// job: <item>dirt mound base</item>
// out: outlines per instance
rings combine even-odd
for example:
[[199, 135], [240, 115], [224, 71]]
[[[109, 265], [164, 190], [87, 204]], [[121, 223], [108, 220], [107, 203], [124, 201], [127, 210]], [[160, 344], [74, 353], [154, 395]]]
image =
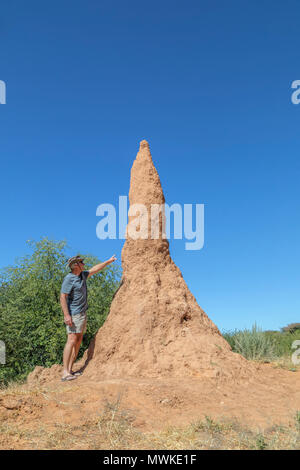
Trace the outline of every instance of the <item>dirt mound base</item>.
[[[253, 364], [256, 373], [249, 379], [241, 379], [238, 383], [224, 382], [215, 378], [194, 378], [190, 377], [153, 379], [145, 378], [135, 378], [92, 380], [84, 375], [69, 383], [60, 382], [58, 370], [54, 367], [39, 371], [34, 380], [28, 385], [0, 393], [0, 418], [2, 422], [22, 430], [24, 435], [32, 435], [46, 432], [50, 435], [67, 426], [71, 426], [84, 434], [87, 425], [92, 422], [97, 423], [106, 409], [117, 409], [119, 414], [126, 415], [135, 429], [145, 432], [164, 430], [169, 426], [184, 426], [203, 419], [208, 416], [216, 421], [236, 421], [258, 433], [275, 425], [292, 426], [295, 422], [296, 413], [300, 408], [300, 372], [291, 372], [275, 368], [271, 365], [263, 365]], [[84, 439], [80, 442], [84, 448], [88, 444]], [[30, 441], [26, 448], [31, 448], [35, 443]]]
[[164, 197], [159, 177], [152, 160], [148, 143], [143, 140], [131, 170], [129, 198], [130, 203], [127, 236], [122, 252], [123, 277], [121, 285], [113, 300], [107, 320], [99, 331], [89, 352], [92, 358], [85, 372], [86, 376], [94, 380], [106, 377], [210, 377], [215, 377], [233, 380], [253, 374], [253, 368], [244, 358], [232, 352], [230, 347], [221, 335], [218, 329], [199, 306], [187, 286], [178, 267], [172, 261], [169, 251], [169, 244], [165, 237], [165, 228]]

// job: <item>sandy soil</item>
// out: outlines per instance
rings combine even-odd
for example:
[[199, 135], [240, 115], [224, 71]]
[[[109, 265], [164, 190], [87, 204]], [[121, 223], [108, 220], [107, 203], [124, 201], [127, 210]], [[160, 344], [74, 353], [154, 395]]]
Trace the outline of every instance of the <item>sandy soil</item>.
[[179, 378], [129, 378], [107, 379], [94, 381], [83, 375], [71, 382], [65, 383], [60, 382], [61, 367], [56, 365], [49, 369], [45, 369], [35, 378], [31, 382], [19, 388], [18, 392], [6, 393], [0, 397], [0, 416], [2, 420], [21, 422], [26, 426], [38, 426], [41, 422], [50, 427], [58, 423], [78, 425], [101, 416], [106, 404], [120, 402], [120, 408], [130, 415], [134, 426], [144, 431], [160, 430], [169, 425], [186, 425], [207, 415], [218, 420], [225, 418], [236, 419], [255, 429], [264, 429], [276, 424], [287, 425], [293, 421], [296, 413], [300, 408], [300, 371], [294, 372], [278, 369], [266, 364], [253, 364], [257, 372], [250, 378], [233, 381], [214, 378], [183, 377]]

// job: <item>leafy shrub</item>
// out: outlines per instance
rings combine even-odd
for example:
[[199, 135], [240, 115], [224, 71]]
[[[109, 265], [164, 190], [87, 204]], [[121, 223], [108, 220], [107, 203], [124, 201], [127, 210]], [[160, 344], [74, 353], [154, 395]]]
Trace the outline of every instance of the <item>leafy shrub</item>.
[[293, 352], [292, 343], [296, 340], [300, 340], [300, 330], [296, 330], [293, 332], [264, 332], [268, 338], [272, 339], [275, 347], [275, 352], [276, 356], [280, 357], [287, 356], [291, 356]]

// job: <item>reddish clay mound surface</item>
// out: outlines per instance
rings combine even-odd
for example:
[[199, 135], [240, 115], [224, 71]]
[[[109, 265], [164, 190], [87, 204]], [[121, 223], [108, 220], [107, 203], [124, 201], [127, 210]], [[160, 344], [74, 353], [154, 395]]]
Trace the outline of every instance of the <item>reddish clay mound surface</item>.
[[[151, 219], [151, 208], [155, 205], [162, 206], [165, 201], [159, 177], [152, 160], [148, 143], [143, 140], [131, 170], [129, 222], [127, 229], [127, 238], [122, 251], [122, 260], [123, 274], [121, 286], [114, 298], [107, 320], [96, 336], [93, 357], [86, 371], [86, 376], [94, 379], [106, 377], [188, 377], [242, 377], [252, 372], [252, 366], [242, 357], [232, 352], [228, 344], [221, 335], [218, 329], [199, 306], [187, 286], [178, 267], [172, 261], [169, 251], [169, 244], [164, 235], [164, 214]], [[132, 227], [137, 227], [138, 234], [145, 239], [134, 239], [136, 231], [132, 231]], [[133, 215], [134, 209], [139, 209], [139, 203], [146, 209]], [[154, 233], [158, 239], [150, 239]]]
[[[84, 375], [72, 382], [61, 384], [60, 380], [61, 366], [54, 366], [50, 369], [37, 368], [28, 378], [29, 386], [45, 387], [47, 397], [36, 411], [36, 419], [51, 423], [59, 421], [81, 422], [98, 413], [106, 400], [115, 400], [119, 392], [123, 393], [122, 406], [134, 410], [136, 425], [149, 429], [162, 427], [167, 424], [183, 424], [204, 416], [242, 418], [247, 424], [266, 425], [289, 422], [300, 408], [299, 373], [276, 369], [270, 365], [260, 365], [250, 362], [233, 352], [216, 327], [197, 303], [187, 286], [179, 270], [170, 257], [168, 241], [164, 237], [164, 214], [160, 215], [155, 222], [150, 220], [151, 204], [164, 204], [164, 197], [159, 177], [152, 161], [148, 143], [143, 140], [131, 171], [129, 223], [127, 229], [127, 238], [122, 251], [123, 276], [121, 285], [114, 298], [106, 321], [79, 365], [84, 367]], [[145, 213], [140, 206], [140, 214], [134, 214], [135, 204], [142, 204], [148, 209]], [[135, 239], [133, 227], [143, 233], [144, 239]], [[155, 231], [157, 239], [151, 239], [151, 230]]]

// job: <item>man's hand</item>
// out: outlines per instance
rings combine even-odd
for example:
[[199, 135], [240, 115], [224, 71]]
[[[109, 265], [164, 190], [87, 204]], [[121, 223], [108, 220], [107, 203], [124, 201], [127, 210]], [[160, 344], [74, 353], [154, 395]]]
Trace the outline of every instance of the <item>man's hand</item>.
[[117, 259], [115, 254], [107, 261], [110, 263], [114, 262], [116, 259]]
[[67, 326], [72, 327], [73, 324], [71, 315], [67, 315], [69, 316], [64, 316], [64, 322]]
[[99, 272], [108, 265], [115, 261], [117, 259], [115, 255], [114, 254], [111, 258], [104, 262], [96, 265], [92, 267], [89, 271], [89, 273], [88, 277], [89, 277], [93, 275], [98, 273]]

